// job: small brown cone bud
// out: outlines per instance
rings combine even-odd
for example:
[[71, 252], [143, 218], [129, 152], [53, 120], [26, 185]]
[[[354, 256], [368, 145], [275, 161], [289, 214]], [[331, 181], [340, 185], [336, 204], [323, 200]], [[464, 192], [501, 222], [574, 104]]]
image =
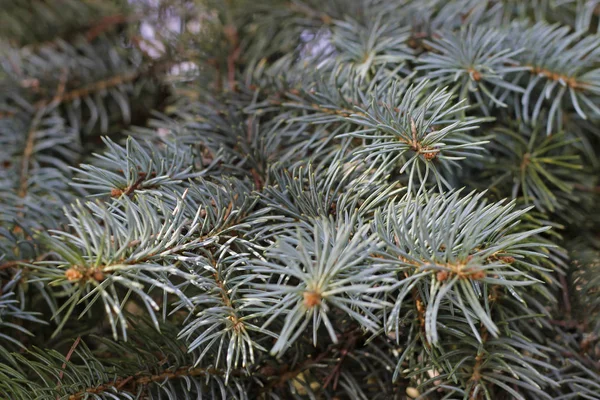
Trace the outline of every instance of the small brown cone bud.
[[105, 277], [103, 272], [100, 270], [95, 270], [93, 274], [93, 279], [99, 282], [103, 281]]
[[424, 158], [429, 161], [434, 160], [439, 152], [440, 151], [435, 151], [431, 152], [427, 152], [423, 153]]
[[304, 304], [307, 308], [311, 308], [320, 304], [321, 302], [321, 296], [319, 293], [311, 291], [307, 291], [303, 293], [304, 300]]
[[65, 275], [68, 280], [72, 282], [77, 281], [79, 281], [83, 276], [83, 274], [77, 269], [72, 267], [65, 271]]
[[472, 68], [469, 68], [468, 72], [469, 72], [471, 77], [474, 81], [478, 81], [481, 80], [481, 73], [478, 71]]
[[437, 271], [436, 277], [439, 282], [442, 282], [448, 279], [449, 274], [448, 271], [443, 270], [438, 272]]
[[123, 193], [124, 192], [120, 189], [118, 188], [115, 188], [111, 189], [111, 197], [120, 197]]

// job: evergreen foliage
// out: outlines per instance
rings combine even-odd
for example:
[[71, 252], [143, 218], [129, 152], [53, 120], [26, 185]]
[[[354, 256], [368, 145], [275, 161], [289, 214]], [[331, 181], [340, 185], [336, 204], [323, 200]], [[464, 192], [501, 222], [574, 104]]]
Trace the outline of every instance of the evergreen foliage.
[[0, 399], [466, 399], [600, 399], [600, 128], [600, 0], [160, 0], [59, 0], [0, 0]]

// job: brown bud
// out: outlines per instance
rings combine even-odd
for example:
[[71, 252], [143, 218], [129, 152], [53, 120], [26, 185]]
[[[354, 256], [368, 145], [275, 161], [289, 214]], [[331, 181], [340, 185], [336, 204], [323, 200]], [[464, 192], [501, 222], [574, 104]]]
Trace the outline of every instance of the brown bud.
[[104, 272], [98, 269], [96, 270], [95, 270], [92, 276], [93, 276], [93, 279], [99, 282], [103, 281], [105, 277]]
[[511, 263], [515, 262], [515, 258], [511, 256], [501, 256], [503, 257], [499, 257], [499, 260], [503, 262], [509, 264], [513, 264]]
[[484, 279], [486, 275], [485, 271], [481, 270], [478, 270], [470, 275], [470, 278], [474, 280], [479, 280]]
[[442, 282], [448, 279], [449, 274], [448, 271], [443, 270], [438, 272], [437, 271], [436, 277], [438, 281]]
[[440, 151], [436, 149], [429, 147], [423, 147], [420, 151], [421, 154], [423, 154], [423, 158], [427, 160], [428, 161], [434, 160], [437, 156]]
[[72, 282], [77, 281], [79, 281], [83, 276], [83, 274], [77, 269], [73, 267], [72, 267], [65, 271], [65, 275], [68, 280]]
[[427, 153], [423, 153], [423, 158], [424, 156], [427, 161], [430, 161], [436, 158], [438, 153], [437, 151], [435, 152]]
[[320, 305], [321, 301], [321, 296], [319, 293], [312, 291], [307, 291], [303, 293], [304, 300], [304, 304], [307, 308], [311, 308], [315, 306]]
[[336, 215], [337, 209], [337, 204], [334, 202], [333, 202], [330, 207], [330, 214], [332, 215]]
[[473, 80], [478, 81], [481, 79], [481, 74], [480, 72], [476, 70], [471, 68], [470, 70], [469, 68], [469, 72]]
[[120, 189], [118, 188], [115, 188], [111, 189], [111, 197], [120, 197], [123, 193], [124, 192]]

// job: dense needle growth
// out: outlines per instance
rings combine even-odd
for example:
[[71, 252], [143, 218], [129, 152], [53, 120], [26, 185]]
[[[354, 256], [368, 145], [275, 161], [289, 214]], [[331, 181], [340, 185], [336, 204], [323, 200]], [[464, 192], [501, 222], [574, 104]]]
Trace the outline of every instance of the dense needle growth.
[[154, 399], [487, 399], [600, 399], [600, 41], [599, 0], [139, 0], [0, 0], [0, 398], [13, 400]]

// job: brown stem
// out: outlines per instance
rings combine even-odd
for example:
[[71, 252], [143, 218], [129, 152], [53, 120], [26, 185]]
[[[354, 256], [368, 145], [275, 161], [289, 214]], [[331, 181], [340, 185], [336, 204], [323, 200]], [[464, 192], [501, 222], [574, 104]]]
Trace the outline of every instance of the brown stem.
[[143, 172], [140, 172], [139, 175], [138, 179], [131, 185], [127, 187], [123, 193], [127, 196], [129, 196], [137, 190], [138, 190], [140, 186], [144, 181], [147, 175]]
[[[473, 393], [476, 387], [477, 382], [481, 381], [481, 369], [484, 359], [483, 349], [476, 354], [475, 363], [473, 367], [473, 371], [469, 380], [475, 382], [475, 385], [473, 386], [469, 395], [469, 400], [476, 400], [480, 397], [482, 392], [480, 391], [477, 397], [473, 396]], [[491, 294], [489, 298], [489, 305], [491, 309], [494, 304], [499, 300], [498, 287], [496, 284], [491, 287]], [[486, 327], [480, 324], [480, 330], [482, 345], [486, 343], [489, 337], [489, 333]]]
[[[67, 398], [70, 400], [81, 400], [88, 394], [99, 394], [110, 390], [114, 388], [120, 390], [126, 387], [129, 392], [135, 392], [139, 386], [145, 386], [157, 382], [162, 382], [169, 379], [174, 379], [186, 377], [192, 377], [210, 375], [224, 375], [223, 371], [213, 368], [196, 368], [182, 367], [172, 372], [166, 371], [156, 375], [143, 375], [139, 373], [135, 375], [126, 377], [118, 378], [113, 382], [102, 384], [96, 387], [91, 387], [71, 395]], [[234, 371], [233, 375], [241, 375], [240, 371]]]
[[[51, 101], [57, 103], [68, 102], [90, 95], [90, 94], [105, 90], [122, 84], [130, 82], [136, 79], [141, 75], [141, 71], [135, 71], [124, 74], [111, 77], [105, 80], [102, 80], [65, 93], [59, 96], [57, 96]], [[49, 104], [46, 99], [35, 103], [36, 109], [40, 109]]]
[[19, 176], [19, 187], [17, 193], [20, 198], [24, 198], [27, 194], [27, 190], [29, 171], [30, 164], [34, 149], [35, 141], [35, 135], [37, 127], [41, 119], [41, 113], [37, 113], [31, 123], [30, 128], [27, 134], [25, 147], [21, 161], [21, 166]]
[[[74, 351], [80, 342], [81, 340], [81, 336], [78, 336], [71, 347], [67, 354], [65, 358], [65, 362], [62, 365], [61, 370], [59, 374], [57, 385], [57, 388], [60, 388], [62, 379], [64, 375], [64, 371], [68, 362], [70, 359]], [[59, 400], [60, 396], [58, 394], [55, 399]]]
[[[127, 22], [133, 22], [140, 18], [139, 16], [131, 15], [127, 16], [120, 14], [114, 14], [102, 17], [97, 23], [95, 23], [86, 31], [79, 30], [67, 32], [67, 36], [72, 36], [82, 34], [89, 43], [91, 41], [110, 28]], [[30, 52], [34, 52], [42, 48], [47, 47], [54, 48], [58, 47], [60, 40], [69, 40], [64, 35], [60, 35], [52, 39], [24, 46], [23, 49]]]
[[[127, 83], [132, 82], [145, 75], [166, 70], [173, 64], [167, 60], [163, 60], [163, 62], [159, 62], [152, 65], [146, 70], [140, 69], [105, 79], [68, 91], [60, 90], [64, 83], [59, 81], [59, 87], [55, 96], [51, 99], [43, 99], [34, 103], [34, 110], [39, 111], [51, 105], [57, 105], [61, 103], [73, 101], [90, 95], [99, 92]], [[17, 113], [9, 111], [7, 112], [0, 112], [0, 118], [11, 117]]]
[[[269, 101], [271, 105], [286, 106], [292, 106], [304, 109], [307, 109], [329, 115], [334, 115], [346, 118], [354, 116], [366, 117], [366, 114], [355, 110], [344, 108], [333, 109], [327, 108], [315, 103], [309, 105], [299, 102], [286, 102], [274, 99], [270, 99]], [[422, 155], [426, 160], [434, 160], [439, 152], [439, 150], [424, 146], [418, 141], [418, 132], [415, 122], [411, 119], [411, 135], [412, 139], [408, 140], [398, 136], [394, 139], [400, 142], [409, 145], [412, 151], [414, 151]], [[288, 92], [293, 95], [300, 95], [299, 91], [293, 89]], [[403, 111], [396, 107], [390, 109], [403, 115]], [[362, 108], [367, 108], [365, 105], [359, 104], [355, 104]], [[386, 105], [379, 101], [377, 104], [385, 107]]]
[[559, 326], [565, 328], [575, 328], [579, 330], [585, 330], [584, 328], [584, 324], [574, 320], [559, 320], [551, 319], [547, 321], [551, 324]]
[[264, 187], [264, 181], [262, 177], [257, 171], [255, 168], [251, 168], [250, 172], [254, 181], [255, 186], [257, 191], [262, 191]]
[[2, 264], [0, 264], [0, 270], [11, 268], [19, 266], [20, 263], [25, 263], [29, 261], [27, 260], [15, 260], [13, 261], [8, 261]]
[[[21, 265], [19, 264], [24, 264], [32, 262], [32, 260], [26, 259], [22, 259], [20, 260], [15, 260], [7, 261], [1, 264], [0, 265], [0, 270], [8, 269], [11, 268], [18, 267]], [[50, 253], [45, 253], [36, 257], [34, 261], [42, 261], [48, 257]], [[26, 268], [28, 267], [24, 267], [22, 268]]]
[[574, 184], [574, 186], [573, 186], [576, 190], [581, 191], [595, 193], [600, 193], [600, 186], [597, 186], [591, 187], [580, 184]]
[[229, 87], [231, 91], [236, 91], [235, 72], [235, 66], [236, 62], [240, 56], [241, 50], [239, 42], [239, 35], [236, 27], [230, 24], [224, 27], [224, 33], [229, 44], [231, 48], [231, 50], [227, 57], [227, 75], [228, 79]]
[[572, 309], [570, 300], [569, 289], [568, 284], [564, 275], [560, 274], [559, 275], [559, 280], [562, 287], [562, 296], [565, 309], [567, 315], [567, 319], [570, 319], [572, 314]]
[[[56, 94], [51, 100], [43, 99], [34, 103], [34, 107], [37, 112], [52, 104], [57, 105], [63, 102], [68, 102], [87, 96], [91, 94], [117, 86], [121, 84], [133, 81], [141, 75], [140, 71], [135, 71], [122, 75], [116, 76], [103, 80], [66, 92], [64, 92], [64, 83], [59, 83], [59, 89]], [[6, 112], [0, 113], [0, 118], [7, 118], [15, 115], [17, 113], [10, 111]]]
[[323, 12], [319, 12], [312, 9], [305, 5], [295, 2], [289, 2], [288, 7], [294, 11], [302, 13], [309, 17], [314, 18], [319, 18], [325, 25], [329, 25], [333, 23], [333, 18], [327, 14]]
[[358, 337], [352, 335], [343, 342], [343, 347], [340, 351], [341, 356], [340, 357], [334, 368], [331, 372], [325, 379], [323, 383], [323, 388], [325, 389], [333, 379], [333, 389], [336, 390], [343, 363], [348, 355], [354, 348], [356, 344]]
[[[481, 395], [481, 390], [478, 395], [473, 395], [478, 382], [481, 380], [481, 369], [484, 359], [484, 354], [481, 349], [477, 354], [475, 358], [475, 363], [473, 367], [473, 371], [469, 380], [475, 382], [475, 385], [473, 386], [469, 395], [469, 400], [478, 400]], [[480, 330], [482, 342], [483, 345], [488, 339], [489, 335], [487, 329], [483, 326], [481, 326]]]
[[97, 23], [89, 29], [85, 35], [87, 41], [90, 42], [113, 26], [119, 25], [127, 22], [131, 22], [132, 18], [128, 16], [120, 14], [116, 14], [114, 15], [109, 15], [104, 17]]
[[313, 358], [306, 358], [296, 369], [289, 371], [287, 370], [288, 366], [287, 364], [282, 365], [282, 367], [273, 371], [269, 372], [268, 377], [278, 376], [278, 378], [272, 380], [266, 385], [262, 389], [258, 395], [270, 392], [273, 388], [282, 387], [287, 382], [296, 378], [300, 374], [312, 366], [321, 362], [325, 358], [330, 355], [337, 345], [332, 344], [325, 350]]
[[[43, 110], [38, 110], [31, 123], [27, 136], [25, 147], [22, 158], [19, 178], [19, 187], [17, 193], [20, 198], [25, 198], [28, 190], [28, 182], [29, 170], [35, 146], [35, 142], [36, 130], [41, 120], [43, 114]], [[56, 95], [53, 99], [50, 104], [57, 104], [60, 102], [60, 98], [63, 94], [65, 89], [67, 78], [67, 69], [63, 69], [56, 92]], [[23, 218], [23, 213], [21, 210], [18, 215]]]
[[[417, 290], [413, 289], [411, 294], [414, 302], [415, 302], [415, 306], [420, 329], [424, 338], [426, 335], [425, 329], [426, 323], [425, 315], [426, 311], [426, 308]], [[426, 340], [422, 342], [426, 345], [424, 346], [430, 347], [429, 343]]]

